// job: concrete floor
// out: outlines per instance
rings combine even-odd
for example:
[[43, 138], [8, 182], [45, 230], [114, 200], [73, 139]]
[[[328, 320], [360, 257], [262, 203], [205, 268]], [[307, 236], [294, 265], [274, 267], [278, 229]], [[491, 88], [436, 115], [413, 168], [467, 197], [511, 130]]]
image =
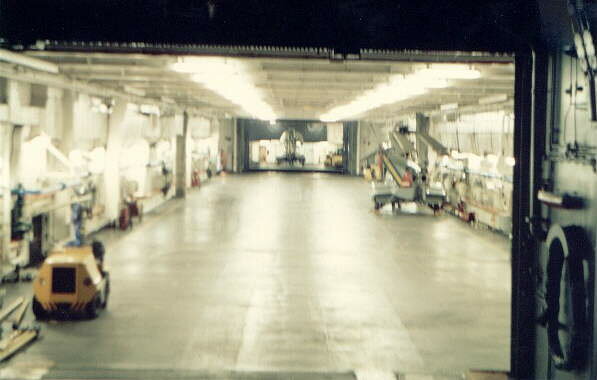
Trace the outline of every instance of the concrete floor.
[[[107, 312], [94, 321], [43, 323], [43, 338], [14, 358], [0, 375], [23, 365], [49, 369], [54, 378], [96, 376], [102, 370], [158, 369], [176, 371], [179, 375], [186, 371], [237, 371], [241, 373], [272, 371], [320, 373], [314, 377], [284, 376], [279, 378], [328, 378], [347, 379], [345, 372], [371, 370], [452, 374], [471, 368], [509, 369], [510, 268], [508, 239], [491, 233], [473, 230], [453, 217], [376, 213], [369, 197], [369, 186], [362, 179], [330, 174], [256, 173], [218, 178], [199, 190], [192, 190], [185, 201], [172, 201], [148, 217], [130, 233], [107, 231], [100, 233], [107, 246], [107, 258], [112, 280], [112, 296]], [[14, 292], [30, 289], [30, 283], [13, 286]]]
[[279, 171], [302, 172], [310, 171], [315, 172], [321, 172], [340, 173], [344, 170], [342, 168], [328, 167], [322, 164], [307, 164], [303, 165], [297, 164], [292, 165], [284, 162], [279, 164], [259, 163], [250, 163], [250, 170], [259, 171]]

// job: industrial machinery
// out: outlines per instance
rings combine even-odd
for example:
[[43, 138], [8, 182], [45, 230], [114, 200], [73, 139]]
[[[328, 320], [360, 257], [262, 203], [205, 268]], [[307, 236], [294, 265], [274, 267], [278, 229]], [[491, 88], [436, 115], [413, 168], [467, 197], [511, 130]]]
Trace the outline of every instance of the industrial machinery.
[[304, 166], [305, 162], [305, 157], [298, 152], [297, 146], [300, 141], [301, 145], [304, 141], [303, 136], [293, 128], [289, 128], [289, 129], [283, 132], [281, 136], [280, 141], [284, 147], [284, 154], [276, 158], [276, 161], [279, 166], [282, 162], [286, 162], [291, 165], [297, 162]]
[[16, 193], [16, 199], [15, 204], [11, 212], [11, 240], [22, 240], [25, 234], [32, 228], [31, 224], [23, 221], [23, 210], [25, 203], [24, 196], [26, 191], [20, 183], [15, 191], [14, 189], [12, 193]]
[[337, 169], [341, 169], [343, 166], [343, 153], [342, 149], [339, 149], [335, 152], [327, 154], [324, 163], [326, 167], [332, 167]]
[[94, 241], [91, 245], [67, 246], [52, 252], [40, 267], [38, 275], [34, 282], [34, 294], [32, 302], [32, 309], [36, 319], [42, 320], [52, 316], [59, 316], [69, 317], [77, 315], [82, 315], [92, 318], [98, 317], [99, 311], [106, 308], [110, 291], [109, 276], [103, 265], [104, 248], [102, 242]]
[[[441, 209], [446, 199], [446, 193], [441, 184], [429, 181], [424, 169], [410, 159], [415, 152], [414, 148], [402, 132], [391, 132], [390, 137], [394, 147], [390, 149], [380, 149], [378, 156], [383, 166], [390, 175], [384, 183], [373, 183], [372, 197], [374, 202], [375, 209], [381, 208], [384, 204], [391, 203], [393, 207], [400, 206], [400, 202], [416, 202], [424, 204], [433, 209], [435, 213]], [[441, 152], [446, 149], [437, 143]], [[435, 149], [435, 140], [433, 144], [427, 144]], [[425, 139], [432, 139], [427, 134]]]

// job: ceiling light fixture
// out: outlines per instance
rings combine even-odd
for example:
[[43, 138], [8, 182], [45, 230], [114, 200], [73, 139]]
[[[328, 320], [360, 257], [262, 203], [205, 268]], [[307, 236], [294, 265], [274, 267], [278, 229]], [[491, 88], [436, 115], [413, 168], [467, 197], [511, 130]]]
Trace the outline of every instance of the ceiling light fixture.
[[379, 85], [373, 89], [366, 92], [362, 95], [348, 104], [336, 107], [319, 117], [322, 122], [334, 122], [350, 118], [361, 114], [372, 109], [388, 104], [394, 103], [405, 99], [411, 97], [423, 94], [427, 90], [423, 85], [412, 78], [399, 75], [391, 77], [390, 82]]
[[467, 65], [455, 64], [432, 64], [427, 68], [418, 71], [414, 74], [420, 77], [425, 77], [443, 79], [450, 79], [455, 80], [462, 79], [464, 80], [477, 79], [481, 77], [481, 72]]
[[185, 57], [170, 66], [172, 70], [182, 73], [191, 74], [192, 80], [199, 83], [212, 91], [244, 109], [249, 114], [258, 119], [272, 121], [278, 119], [273, 110], [262, 98], [261, 92], [256, 88], [246, 67], [241, 61], [229, 58], [211, 57]]
[[366, 92], [351, 102], [342, 106], [338, 106], [325, 113], [320, 116], [321, 122], [333, 122], [354, 117], [381, 106], [398, 102], [416, 96], [424, 94], [428, 89], [439, 88], [444, 88], [449, 86], [449, 80], [462, 79], [475, 79], [480, 77], [480, 72], [471, 68], [467, 65], [449, 64], [443, 64], [437, 65], [433, 64], [425, 68], [408, 75], [395, 75], [391, 76], [388, 82], [379, 85], [373, 89]]
[[441, 111], [445, 111], [456, 110], [458, 107], [458, 103], [448, 103], [450, 104], [446, 104], [440, 105], [440, 109]]
[[160, 111], [159, 107], [153, 104], [141, 104], [139, 107], [139, 111], [141, 114], [150, 115], [160, 115]]

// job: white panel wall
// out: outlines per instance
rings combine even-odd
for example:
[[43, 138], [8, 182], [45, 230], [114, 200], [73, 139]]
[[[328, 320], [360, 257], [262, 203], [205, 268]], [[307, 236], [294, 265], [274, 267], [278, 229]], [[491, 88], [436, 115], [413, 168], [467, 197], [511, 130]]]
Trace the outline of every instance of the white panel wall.
[[47, 93], [48, 97], [47, 98], [44, 121], [45, 119], [45, 124], [43, 127], [44, 132], [53, 138], [58, 138], [62, 137], [63, 127], [62, 107], [63, 91], [59, 89], [48, 88]]
[[116, 220], [119, 214], [120, 206], [120, 198], [121, 194], [120, 187], [120, 159], [124, 137], [124, 125], [127, 112], [127, 104], [123, 102], [117, 102], [109, 120], [109, 130], [106, 151], [106, 161], [104, 175], [104, 192], [106, 201], [105, 208], [107, 217], [112, 220]]
[[380, 144], [388, 139], [388, 132], [391, 128], [391, 123], [378, 123], [366, 121], [359, 122], [360, 127], [359, 138], [359, 155], [361, 159], [376, 152]]
[[6, 113], [3, 112], [5, 119], [15, 124], [24, 125], [39, 125], [40, 120], [41, 108], [30, 106], [31, 100], [31, 87], [29, 84], [18, 82], [13, 80], [9, 80], [7, 85], [8, 87], [8, 106], [6, 109]]
[[[8, 80], [7, 91], [9, 103], [1, 105], [0, 116], [17, 124], [23, 125], [14, 147], [15, 157], [27, 157], [26, 163], [34, 165], [24, 165], [25, 161], [16, 159], [14, 163], [13, 184], [25, 180], [29, 189], [44, 189], [48, 182], [41, 183], [52, 173], [54, 182], [77, 180], [66, 166], [46, 151], [49, 143], [82, 169], [76, 173], [90, 171], [89, 160], [101, 153], [105, 156], [102, 166], [95, 165], [94, 180], [98, 188], [98, 206], [104, 209], [104, 214], [99, 216], [98, 227], [104, 221], [117, 220], [121, 206], [121, 182], [123, 177], [131, 177], [129, 170], [121, 165], [127, 153], [135, 153], [135, 147], [142, 145], [146, 148], [136, 164], [139, 170], [132, 175], [139, 183], [139, 192], [149, 195], [153, 195], [153, 174], [161, 175], [161, 168], [148, 169], [145, 165], [155, 159], [159, 161], [166, 158], [175, 178], [177, 168], [174, 161], [176, 150], [174, 142], [177, 135], [182, 134], [183, 120], [181, 113], [162, 117], [155, 115], [143, 115], [138, 112], [138, 106], [117, 98], [111, 115], [100, 112], [94, 105], [94, 96], [73, 91], [53, 88], [37, 87], [33, 101], [41, 107], [31, 107], [32, 97], [31, 85]], [[221, 151], [226, 162], [226, 170], [231, 171], [233, 163], [234, 119], [211, 119], [203, 117], [191, 118], [190, 127], [191, 131], [188, 142], [189, 154], [196, 140], [208, 140], [212, 142], [214, 158]], [[52, 213], [60, 216], [55, 219], [57, 228], [63, 232], [53, 238], [62, 238], [70, 222], [68, 218], [69, 211], [67, 206]], [[167, 141], [170, 147], [166, 156], [157, 154], [157, 149], [149, 149]], [[187, 163], [186, 184], [190, 187], [191, 161], [190, 153], [186, 159]], [[160, 203], [170, 198], [157, 195], [156, 202]], [[43, 132], [50, 137], [42, 136]]]
[[143, 138], [150, 142], [154, 143], [160, 140], [162, 131], [161, 132], [163, 118], [161, 118], [157, 115], [152, 115], [148, 116], [148, 120], [149, 118], [147, 125], [143, 128], [142, 132]]
[[327, 141], [328, 141], [335, 144], [343, 144], [343, 123], [329, 123], [326, 125], [327, 129]]
[[485, 153], [492, 153], [498, 155], [513, 156], [513, 135], [514, 121], [512, 112], [508, 111], [494, 111], [474, 114], [461, 115], [454, 121], [443, 121], [433, 120], [430, 129], [430, 134], [435, 137], [446, 146], [451, 149], [474, 153], [481, 156]]
[[190, 117], [189, 120], [189, 125], [188, 125], [191, 137], [195, 139], [201, 139], [210, 137], [212, 130], [212, 120], [208, 119], [204, 117]]
[[161, 133], [161, 137], [165, 139], [170, 139], [182, 134], [183, 122], [182, 114], [177, 114], [161, 118], [160, 122], [162, 130]]
[[235, 123], [234, 123], [233, 119], [215, 119], [214, 121], [218, 128], [219, 138], [219, 149], [225, 161], [225, 165], [223, 169], [229, 172], [233, 170], [233, 157], [234, 135], [233, 137]]
[[98, 112], [92, 110], [91, 97], [85, 94], [79, 94], [74, 105], [74, 130], [73, 137], [75, 146], [88, 145], [90, 140], [97, 140], [105, 138], [107, 131], [107, 114]]

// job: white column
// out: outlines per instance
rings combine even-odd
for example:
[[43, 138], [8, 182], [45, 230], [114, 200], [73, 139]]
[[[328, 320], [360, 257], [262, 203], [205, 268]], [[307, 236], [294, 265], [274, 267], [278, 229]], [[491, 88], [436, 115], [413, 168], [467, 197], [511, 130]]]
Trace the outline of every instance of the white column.
[[62, 138], [62, 119], [63, 107], [62, 102], [63, 92], [61, 89], [49, 88], [47, 90], [47, 100], [45, 112], [46, 113], [45, 120], [46, 123], [45, 128], [46, 133], [53, 138]]
[[0, 135], [2, 143], [2, 177], [1, 181], [2, 195], [2, 240], [1, 245], [0, 268], [3, 267], [10, 248], [11, 234], [11, 211], [12, 207], [11, 196], [11, 189], [10, 168], [11, 164], [10, 160], [11, 152], [11, 137], [13, 128], [13, 125], [8, 123], [0, 123]]
[[174, 181], [176, 197], [183, 198], [186, 196], [187, 158], [187, 140], [189, 132], [188, 127], [189, 117], [186, 111], [183, 115], [183, 127], [182, 134], [176, 137], [176, 151]]
[[190, 131], [188, 125], [184, 134], [185, 152], [185, 188], [191, 188], [192, 170], [192, 135]]
[[239, 169], [238, 168], [238, 148], [237, 119], [235, 118], [236, 119], [232, 119], [232, 127], [233, 133], [232, 131], [233, 141], [233, 150], [232, 154], [233, 166], [233, 171], [234, 173], [238, 173]]
[[108, 136], [106, 150], [104, 176], [104, 182], [106, 198], [105, 197], [106, 216], [111, 220], [116, 220], [119, 215], [121, 199], [120, 178], [120, 156], [122, 151], [124, 122], [127, 111], [127, 103], [123, 101], [116, 103], [113, 113], [110, 115], [108, 125]]
[[357, 130], [356, 137], [356, 175], [361, 175], [361, 145], [360, 137], [361, 135], [361, 121], [357, 121], [357, 125], [356, 126]]

